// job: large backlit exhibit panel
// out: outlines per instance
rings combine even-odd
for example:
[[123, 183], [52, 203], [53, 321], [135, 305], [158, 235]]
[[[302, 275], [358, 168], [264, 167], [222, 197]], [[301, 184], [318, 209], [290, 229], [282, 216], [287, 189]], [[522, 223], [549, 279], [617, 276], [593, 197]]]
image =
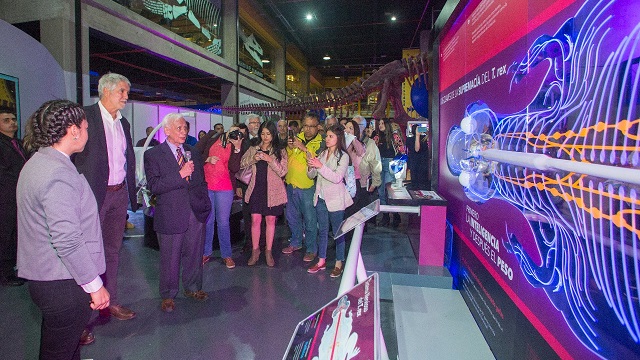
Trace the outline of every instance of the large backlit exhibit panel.
[[454, 229], [454, 264], [460, 289], [497, 358], [640, 358], [640, 304], [638, 288], [640, 276], [640, 70], [640, 0], [581, 1], [571, 0], [471, 0], [440, 41], [439, 56], [440, 114], [439, 191], [449, 200], [448, 219]]

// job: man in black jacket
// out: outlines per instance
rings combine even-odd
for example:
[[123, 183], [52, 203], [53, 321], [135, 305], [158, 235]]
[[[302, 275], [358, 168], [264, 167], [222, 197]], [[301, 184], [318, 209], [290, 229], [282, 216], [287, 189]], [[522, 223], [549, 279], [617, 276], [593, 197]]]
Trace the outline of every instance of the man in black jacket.
[[17, 119], [13, 110], [2, 107], [0, 111], [0, 189], [0, 225], [0, 284], [4, 286], [21, 286], [25, 281], [17, 277], [14, 268], [16, 264], [17, 246], [17, 217], [16, 190], [19, 174], [27, 160], [27, 154], [23, 148], [20, 140], [15, 137], [18, 129]]
[[120, 249], [122, 245], [127, 213], [127, 207], [130, 202], [132, 211], [136, 211], [138, 207], [135, 178], [135, 160], [129, 122], [122, 115], [120, 111], [126, 106], [131, 82], [126, 77], [113, 73], [108, 73], [100, 78], [98, 88], [100, 99], [96, 104], [84, 108], [89, 126], [89, 138], [84, 150], [75, 156], [74, 162], [79, 172], [85, 176], [97, 200], [105, 250], [106, 271], [103, 277], [104, 284], [111, 296], [111, 304], [108, 309], [101, 310], [101, 316], [106, 317], [110, 315], [120, 320], [128, 320], [136, 317], [136, 313], [118, 303], [117, 290], [117, 281]]

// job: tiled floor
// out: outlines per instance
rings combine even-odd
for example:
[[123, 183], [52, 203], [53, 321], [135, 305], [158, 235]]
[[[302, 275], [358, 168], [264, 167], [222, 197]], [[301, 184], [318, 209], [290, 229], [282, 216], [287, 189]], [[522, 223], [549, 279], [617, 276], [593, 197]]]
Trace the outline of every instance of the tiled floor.
[[[208, 301], [199, 303], [180, 295], [176, 301], [176, 310], [172, 313], [161, 313], [158, 289], [158, 273], [159, 253], [143, 246], [143, 218], [138, 212], [129, 219], [136, 225], [135, 229], [127, 230], [121, 256], [119, 296], [122, 303], [137, 312], [137, 318], [127, 321], [111, 320], [105, 324], [94, 324], [96, 342], [82, 349], [82, 358], [90, 359], [281, 359], [297, 323], [338, 295], [339, 279], [330, 278], [331, 265], [326, 271], [313, 275], [306, 273], [306, 264], [302, 260], [303, 252], [297, 252], [292, 255], [281, 255], [279, 249], [286, 245], [288, 234], [286, 225], [278, 225], [275, 254], [276, 268], [267, 268], [263, 257], [256, 267], [245, 266], [249, 254], [241, 254], [239, 244], [234, 245], [234, 255], [237, 265], [235, 269], [228, 270], [218, 258], [205, 265], [204, 288], [211, 295]], [[36, 359], [38, 354], [40, 313], [29, 298], [26, 285], [18, 288], [0, 287], [0, 301], [5, 310], [0, 313], [0, 325], [3, 335], [0, 339], [0, 357], [4, 359]], [[372, 266], [376, 253], [387, 254], [376, 246], [395, 248], [384, 243], [397, 242], [399, 232], [372, 227], [364, 236], [363, 251], [367, 253], [367, 266]], [[397, 356], [392, 303], [383, 300], [381, 316], [390, 358], [394, 360]], [[330, 252], [327, 259], [335, 256]]]
[[[180, 295], [176, 300], [176, 310], [172, 313], [161, 313], [158, 289], [159, 252], [143, 246], [143, 216], [138, 212], [129, 218], [137, 227], [126, 231], [121, 256], [119, 296], [121, 303], [137, 312], [137, 318], [127, 321], [111, 320], [106, 323], [93, 323], [96, 342], [82, 349], [82, 359], [210, 359], [269, 360], [282, 358], [297, 323], [337, 296], [340, 280], [329, 277], [335, 252], [330, 241], [328, 270], [312, 275], [307, 273], [302, 251], [289, 255], [280, 254], [280, 249], [287, 245], [288, 231], [286, 224], [278, 225], [274, 250], [276, 268], [268, 268], [262, 258], [255, 267], [245, 266], [250, 254], [241, 252], [241, 242], [234, 243], [234, 256], [237, 266], [229, 271], [217, 257], [205, 265], [204, 288], [210, 295], [209, 301], [199, 303]], [[457, 291], [448, 290], [443, 299], [423, 297], [425, 288], [450, 288], [451, 279], [445, 268], [432, 269], [418, 266], [406, 233], [406, 215], [403, 215], [403, 222], [399, 229], [369, 227], [363, 238], [361, 251], [366, 270], [380, 272], [381, 298], [381, 326], [390, 359], [397, 359], [401, 345], [400, 359], [426, 359], [435, 357], [422, 357], [426, 337], [432, 338], [434, 334], [424, 334], [424, 329], [445, 329], [450, 325], [448, 317], [426, 317], [438, 302], [446, 306], [453, 301], [448, 296], [456, 295], [457, 313], [469, 313]], [[26, 285], [18, 288], [0, 287], [0, 302], [5, 308], [0, 314], [0, 359], [36, 359], [38, 354], [40, 313], [29, 298]], [[484, 350], [483, 339], [477, 337], [477, 326], [469, 314], [462, 329], [471, 329], [478, 340], [479, 348]], [[440, 336], [437, 344], [447, 344], [446, 336]], [[404, 295], [395, 299], [397, 291], [405, 287]], [[440, 359], [459, 359], [441, 354]], [[452, 325], [460, 324], [459, 318]]]

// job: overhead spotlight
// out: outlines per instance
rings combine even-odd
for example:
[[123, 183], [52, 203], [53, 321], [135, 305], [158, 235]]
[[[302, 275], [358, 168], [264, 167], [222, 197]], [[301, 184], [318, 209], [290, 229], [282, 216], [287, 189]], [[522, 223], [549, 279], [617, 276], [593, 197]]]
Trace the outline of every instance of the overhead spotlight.
[[339, 76], [335, 76], [335, 79], [339, 79], [342, 77]]
[[268, 59], [262, 59], [261, 62], [267, 64], [265, 63], [270, 63], [270, 60]]
[[396, 16], [392, 16], [391, 19], [392, 21], [396, 21], [397, 19], [397, 17]]
[[309, 13], [307, 13], [305, 18], [307, 19], [305, 20], [312, 20], [313, 18], [313, 14]]
[[325, 55], [323, 58], [323, 60], [329, 60], [332, 58], [328, 55]]

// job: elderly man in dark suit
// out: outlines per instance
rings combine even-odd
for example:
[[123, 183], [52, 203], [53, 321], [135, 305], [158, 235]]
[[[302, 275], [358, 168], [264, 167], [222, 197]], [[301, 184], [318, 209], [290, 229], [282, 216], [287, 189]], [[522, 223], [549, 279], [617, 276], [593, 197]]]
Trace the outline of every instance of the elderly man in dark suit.
[[174, 299], [179, 291], [180, 266], [182, 265], [182, 280], [185, 296], [202, 301], [208, 298], [207, 292], [202, 291], [202, 279], [205, 224], [211, 210], [211, 204], [208, 197], [207, 185], [204, 179], [203, 161], [199, 153], [185, 143], [187, 136], [187, 123], [180, 113], [169, 113], [163, 120], [163, 125], [167, 138], [165, 142], [145, 152], [144, 163], [148, 189], [157, 196], [157, 203], [154, 214], [154, 229], [158, 234], [161, 260], [160, 267], [160, 294], [162, 298], [161, 309], [166, 312], [172, 312], [175, 307]]
[[89, 129], [89, 139], [83, 151], [75, 156], [74, 162], [79, 172], [85, 176], [97, 200], [105, 250], [106, 270], [103, 276], [105, 286], [111, 296], [111, 304], [109, 308], [101, 311], [101, 316], [106, 317], [110, 315], [121, 320], [127, 320], [135, 317], [136, 313], [118, 303], [117, 282], [120, 250], [122, 245], [128, 205], [130, 202], [132, 211], [137, 211], [138, 206], [136, 194], [135, 171], [135, 159], [129, 123], [120, 112], [126, 105], [130, 88], [130, 82], [126, 77], [112, 72], [100, 77], [98, 88], [100, 99], [97, 103], [85, 108]]
[[0, 243], [0, 284], [4, 286], [21, 286], [25, 281], [17, 277], [14, 270], [16, 264], [17, 238], [17, 217], [16, 190], [19, 174], [27, 160], [27, 156], [21, 141], [15, 136], [18, 129], [16, 116], [12, 109], [0, 107], [0, 189]]

